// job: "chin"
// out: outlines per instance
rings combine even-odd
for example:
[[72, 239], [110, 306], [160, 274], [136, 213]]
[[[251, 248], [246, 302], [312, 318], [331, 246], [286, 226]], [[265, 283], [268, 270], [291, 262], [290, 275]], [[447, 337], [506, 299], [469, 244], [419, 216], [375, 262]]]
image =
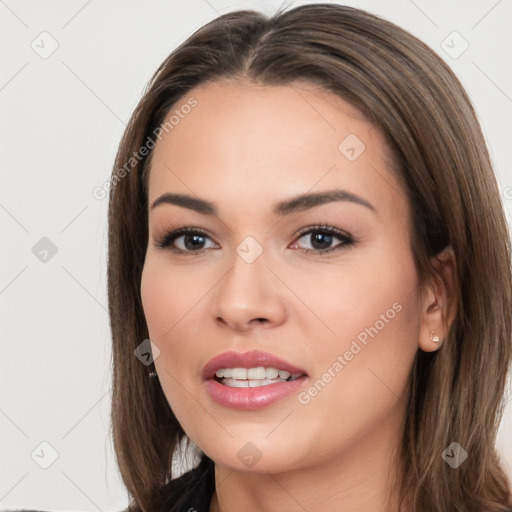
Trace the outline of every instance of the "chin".
[[261, 441], [257, 438], [245, 435], [243, 439], [239, 440], [234, 439], [225, 444], [217, 444], [210, 450], [205, 446], [204, 452], [218, 465], [233, 471], [258, 474], [287, 472], [292, 469], [297, 469], [300, 464], [300, 457], [296, 449], [297, 444], [292, 442], [289, 446], [283, 446], [282, 439], [276, 437], [273, 443], [263, 439]]

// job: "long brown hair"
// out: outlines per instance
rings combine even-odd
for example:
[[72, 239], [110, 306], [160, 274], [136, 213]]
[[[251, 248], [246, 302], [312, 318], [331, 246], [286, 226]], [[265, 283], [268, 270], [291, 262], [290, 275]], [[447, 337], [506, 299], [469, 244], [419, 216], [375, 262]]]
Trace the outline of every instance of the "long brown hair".
[[[108, 272], [108, 301], [113, 343], [112, 429], [115, 450], [122, 478], [133, 500], [133, 509], [147, 512], [157, 510], [156, 496], [164, 484], [172, 480], [171, 457], [185, 434], [169, 407], [158, 380], [147, 377], [155, 365], [144, 366], [134, 355], [135, 348], [149, 337], [140, 297], [141, 276], [148, 239], [146, 181], [152, 147], [167, 114], [178, 101], [187, 101], [194, 86], [225, 78], [242, 79], [265, 85], [284, 85], [299, 80], [314, 83], [355, 105], [383, 132], [396, 160], [396, 166], [412, 209], [412, 249], [420, 279], [428, 279], [435, 271], [429, 259], [450, 245], [456, 257], [457, 315], [441, 348], [429, 354], [418, 349], [411, 373], [407, 409], [400, 456], [401, 465], [397, 493], [408, 510], [422, 512], [484, 511], [493, 512], [510, 510], [510, 487], [494, 447], [504, 404], [503, 397], [511, 359], [512, 287], [510, 243], [499, 192], [482, 132], [470, 101], [459, 80], [439, 56], [418, 39], [392, 23], [361, 10], [333, 4], [316, 4], [281, 10], [271, 17], [252, 11], [237, 11], [222, 15], [198, 30], [166, 58], [154, 75], [133, 114], [121, 142], [112, 175], [109, 205]], [[455, 470], [440, 455], [454, 441], [468, 451], [468, 459]]]

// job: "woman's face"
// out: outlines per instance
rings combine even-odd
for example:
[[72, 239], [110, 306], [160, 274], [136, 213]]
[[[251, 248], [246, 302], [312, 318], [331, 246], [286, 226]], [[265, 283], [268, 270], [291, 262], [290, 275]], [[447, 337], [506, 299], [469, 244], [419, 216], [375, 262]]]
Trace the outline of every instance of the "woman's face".
[[[258, 86], [224, 81], [194, 89], [168, 114], [168, 128], [154, 149], [149, 180], [149, 240], [140, 289], [150, 338], [160, 351], [154, 362], [162, 387], [173, 412], [191, 440], [219, 465], [241, 471], [276, 472], [339, 460], [350, 455], [373, 457], [380, 446], [391, 446], [398, 438], [405, 410], [408, 376], [418, 345], [422, 308], [409, 236], [410, 212], [404, 191], [392, 173], [390, 153], [381, 133], [351, 105], [310, 85]], [[166, 235], [185, 226], [199, 231], [170, 237]], [[187, 200], [168, 197], [152, 205], [166, 194], [188, 196]], [[158, 248], [158, 243], [167, 237], [168, 245]], [[216, 369], [228, 370], [215, 379]]]

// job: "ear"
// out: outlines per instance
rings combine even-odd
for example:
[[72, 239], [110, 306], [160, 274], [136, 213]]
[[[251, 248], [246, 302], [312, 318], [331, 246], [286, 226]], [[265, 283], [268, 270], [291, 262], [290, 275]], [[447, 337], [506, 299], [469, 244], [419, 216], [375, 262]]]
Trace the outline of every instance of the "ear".
[[437, 350], [442, 344], [448, 335], [449, 330], [456, 316], [457, 306], [457, 294], [456, 261], [454, 252], [451, 247], [447, 247], [431, 260], [435, 270], [433, 276], [425, 282], [422, 295], [421, 310], [421, 321], [418, 344], [421, 349], [427, 352]]

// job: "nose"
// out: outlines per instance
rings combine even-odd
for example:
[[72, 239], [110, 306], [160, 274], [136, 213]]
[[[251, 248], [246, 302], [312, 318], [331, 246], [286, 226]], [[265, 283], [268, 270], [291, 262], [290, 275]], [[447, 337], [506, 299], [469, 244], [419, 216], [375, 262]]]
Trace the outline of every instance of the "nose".
[[239, 332], [248, 331], [262, 325], [268, 328], [277, 326], [283, 323], [286, 317], [286, 310], [283, 295], [285, 291], [281, 283], [267, 267], [263, 254], [250, 264], [237, 254], [234, 255], [232, 267], [218, 285], [216, 299], [213, 313], [215, 322], [222, 326], [227, 327]]

